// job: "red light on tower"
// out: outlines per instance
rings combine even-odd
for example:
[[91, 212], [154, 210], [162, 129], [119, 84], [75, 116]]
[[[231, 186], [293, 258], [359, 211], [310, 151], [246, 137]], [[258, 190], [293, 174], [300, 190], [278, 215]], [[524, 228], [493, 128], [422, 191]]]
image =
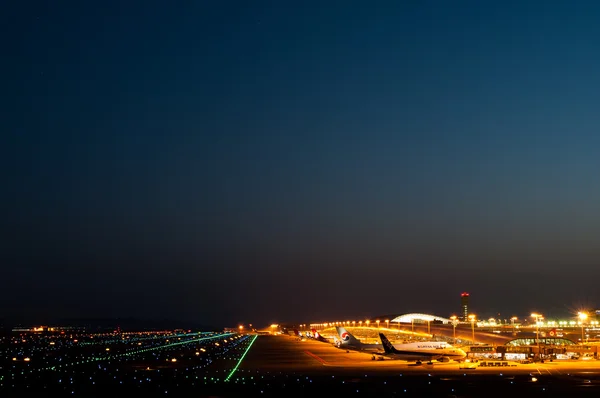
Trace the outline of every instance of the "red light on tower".
[[464, 291], [461, 295], [461, 297], [465, 297], [469, 296], [469, 293], [465, 292]]

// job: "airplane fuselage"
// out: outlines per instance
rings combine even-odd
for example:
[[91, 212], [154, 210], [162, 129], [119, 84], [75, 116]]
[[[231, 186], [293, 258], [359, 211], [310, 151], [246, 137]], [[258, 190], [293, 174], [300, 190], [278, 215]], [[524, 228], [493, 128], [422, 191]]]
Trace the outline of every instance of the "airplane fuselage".
[[432, 360], [442, 360], [446, 359], [451, 360], [458, 360], [463, 359], [466, 355], [464, 351], [456, 348], [444, 342], [417, 342], [413, 343], [394, 344], [395, 352], [382, 354], [391, 358], [399, 359], [409, 361]]
[[380, 344], [361, 344], [363, 343], [355, 344], [342, 343], [344, 342], [336, 344], [338, 348], [358, 351], [371, 353], [375, 353], [382, 352], [383, 348]]
[[397, 350], [400, 352], [394, 353], [380, 353], [381, 356], [383, 356], [395, 359], [407, 361], [429, 361], [438, 360], [442, 361], [446, 360], [459, 360], [464, 359], [465, 355], [458, 353], [454, 350], [442, 350], [433, 352], [421, 351], [411, 351]]

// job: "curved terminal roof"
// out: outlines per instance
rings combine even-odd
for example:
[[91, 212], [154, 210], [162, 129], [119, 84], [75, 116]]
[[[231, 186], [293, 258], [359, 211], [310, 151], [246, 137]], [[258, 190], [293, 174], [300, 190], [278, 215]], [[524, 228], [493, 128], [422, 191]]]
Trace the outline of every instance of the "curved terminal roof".
[[[541, 344], [548, 345], [575, 345], [575, 343], [571, 340], [563, 338], [549, 337], [544, 338], [542, 337], [539, 339]], [[511, 340], [505, 343], [505, 345], [510, 346], [523, 346], [536, 345], [537, 341], [534, 336], [530, 338], [520, 338]]]
[[401, 315], [391, 320], [391, 322], [408, 323], [412, 323], [413, 321], [422, 322], [440, 321], [445, 324], [453, 322], [452, 320], [438, 316], [434, 315], [417, 313], [411, 313], [402, 315]]

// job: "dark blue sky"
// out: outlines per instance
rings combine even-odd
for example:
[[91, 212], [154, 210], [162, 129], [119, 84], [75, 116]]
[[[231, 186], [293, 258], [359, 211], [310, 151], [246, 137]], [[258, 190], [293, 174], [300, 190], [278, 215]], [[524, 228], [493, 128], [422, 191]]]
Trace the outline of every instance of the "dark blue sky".
[[598, 49], [600, 5], [593, 2], [485, 1], [354, 2], [112, 1], [99, 2], [6, 1], [0, 7], [2, 97], [2, 247], [0, 290], [0, 314], [42, 316], [107, 316], [170, 317], [215, 323], [329, 320], [393, 312], [426, 311], [446, 315], [458, 311], [460, 291], [471, 291], [474, 309], [484, 314], [522, 315], [534, 310], [560, 314], [581, 303], [599, 304], [597, 292], [600, 227], [600, 53]]

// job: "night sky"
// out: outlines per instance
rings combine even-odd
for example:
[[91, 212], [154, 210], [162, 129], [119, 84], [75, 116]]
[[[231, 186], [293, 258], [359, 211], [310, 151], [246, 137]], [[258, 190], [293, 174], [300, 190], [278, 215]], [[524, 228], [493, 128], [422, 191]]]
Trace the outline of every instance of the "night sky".
[[1, 77], [1, 173], [0, 316], [172, 318], [215, 325], [355, 319], [369, 315], [423, 311], [445, 316], [458, 312], [461, 291], [470, 291], [472, 309], [482, 317], [500, 312], [504, 318], [541, 310], [546, 316], [566, 314], [581, 303], [599, 306], [600, 248], [600, 3], [557, 1], [190, 1], [10, 1], [0, 3]]

